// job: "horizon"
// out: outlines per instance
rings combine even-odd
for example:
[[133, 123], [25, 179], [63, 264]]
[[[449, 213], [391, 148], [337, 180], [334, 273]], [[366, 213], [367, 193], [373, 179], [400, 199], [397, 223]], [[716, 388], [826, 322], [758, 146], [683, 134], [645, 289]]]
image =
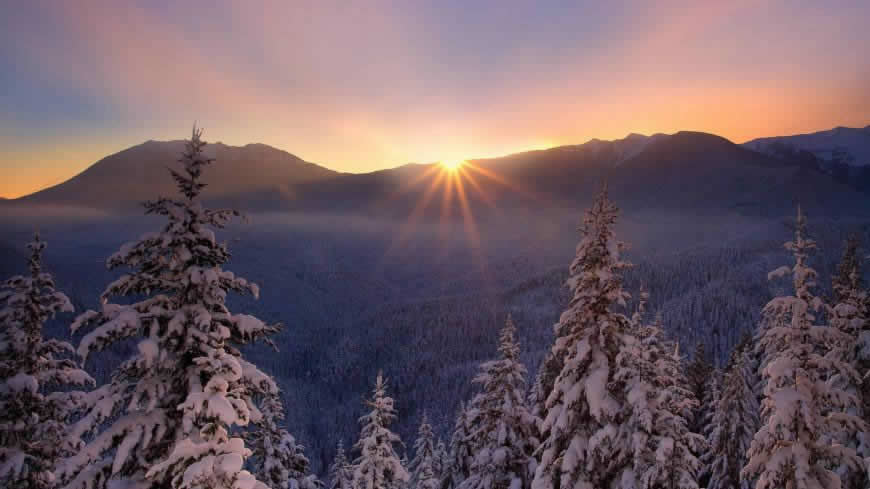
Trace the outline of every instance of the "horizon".
[[[230, 144], [221, 140], [207, 141], [208, 144], [221, 144], [226, 146], [239, 148], [251, 145], [263, 145], [289, 154], [305, 162], [339, 173], [360, 175], [399, 168], [409, 165], [431, 165], [441, 163], [444, 161], [410, 161], [375, 169], [363, 171], [343, 171], [321, 163], [306, 158], [292, 151], [264, 142], [251, 142], [239, 144]], [[705, 133], [705, 132], [688, 129], [684, 129], [670, 133], [663, 133], [659, 132], [647, 134], [635, 132], [629, 132], [625, 136], [611, 139], [592, 137], [583, 142], [577, 143], [569, 142], [557, 145], [537, 148], [530, 148], [503, 154], [463, 157], [452, 161], [468, 161], [496, 159], [527, 152], [548, 150], [566, 146], [581, 145], [587, 144], [593, 141], [616, 141], [625, 139], [633, 135], [639, 135], [646, 138], [662, 134], [671, 135], [683, 132]], [[0, 200], [13, 200], [34, 194], [61, 184], [76, 177], [104, 159], [125, 150], [151, 142], [163, 143], [180, 142], [186, 141], [182, 139], [168, 139], [162, 140], [149, 139], [120, 149], [107, 154], [84, 166], [79, 170], [65, 177], [61, 180], [22, 194], [12, 196], [0, 194]], [[845, 126], [841, 125], [817, 130], [806, 133], [760, 136], [738, 142], [721, 135], [712, 133], [706, 133], [724, 138], [733, 144], [740, 145], [754, 140], [784, 136], [796, 136], [829, 131], [843, 128], [848, 129], [861, 129], [870, 126], [870, 124], [860, 125], [854, 126]]]

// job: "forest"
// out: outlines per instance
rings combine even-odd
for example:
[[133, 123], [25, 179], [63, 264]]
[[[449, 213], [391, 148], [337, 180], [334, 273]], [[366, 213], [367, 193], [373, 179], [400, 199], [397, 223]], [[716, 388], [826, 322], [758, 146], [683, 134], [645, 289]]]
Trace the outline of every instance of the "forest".
[[[496, 293], [465, 293], [492, 285], [473, 274], [449, 273], [450, 280], [410, 272], [415, 263], [385, 269], [378, 287], [364, 287], [333, 260], [375, 261], [348, 243], [325, 251], [307, 244], [291, 250], [289, 261], [308, 254], [277, 292], [287, 304], [275, 312], [257, 305], [261, 287], [229, 270], [230, 249], [278, 238], [258, 229], [258, 240], [219, 240], [239, 211], [209, 207], [203, 202], [211, 159], [204, 157], [201, 131], [194, 129], [177, 170], [170, 170], [178, 195], [148, 201], [140, 239], [120, 246], [107, 259], [108, 272], [94, 271], [69, 295], [61, 290], [43, 259], [48, 243], [37, 233], [28, 246], [27, 272], [4, 280], [0, 292], [0, 479], [4, 487], [90, 489], [291, 489], [328, 489], [795, 488], [868, 488], [870, 391], [865, 381], [870, 367], [870, 304], [862, 273], [864, 233], [823, 219], [816, 226], [798, 205], [781, 254], [769, 251], [779, 233], [762, 234], [752, 247], [685, 247], [673, 254], [648, 254], [629, 264], [629, 249], [618, 234], [621, 214], [604, 184], [583, 214], [574, 256], [567, 268], [529, 246], [527, 257], [490, 264], [504, 280]], [[294, 322], [320, 315], [347, 320], [351, 327], [294, 328]], [[281, 266], [254, 249], [247, 258], [263, 267]], [[459, 271], [474, 266], [473, 255], [445, 264]], [[303, 346], [316, 341], [331, 345], [327, 354]], [[558, 310], [546, 335], [535, 328]], [[100, 287], [98, 305], [88, 309], [92, 287]], [[385, 304], [375, 312], [356, 305], [365, 301]], [[362, 384], [368, 392], [361, 408], [355, 388]], [[332, 287], [346, 288], [328, 299], [319, 295]], [[432, 282], [442, 294], [432, 300]], [[307, 377], [330, 381], [301, 383]]]

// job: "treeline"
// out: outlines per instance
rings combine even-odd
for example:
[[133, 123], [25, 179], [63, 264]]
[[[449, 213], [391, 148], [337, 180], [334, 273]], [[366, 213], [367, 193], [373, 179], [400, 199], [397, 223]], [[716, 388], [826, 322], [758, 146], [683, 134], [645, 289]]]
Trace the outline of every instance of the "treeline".
[[[788, 295], [777, 296], [762, 308], [757, 330], [740, 338], [723, 369], [717, 369], [702, 343], [697, 346], [691, 362], [686, 362], [678, 344], [664, 336], [661, 316], [649, 318], [647, 292], [637, 292], [633, 315], [624, 314], [630, 298], [623, 285], [623, 275], [630, 265], [621, 259], [623, 244], [614, 238], [612, 229], [618, 213], [604, 190], [587, 213], [581, 230], [582, 238], [569, 272], [570, 302], [554, 329], [555, 339], [530, 388], [526, 387], [526, 370], [520, 359], [513, 320], [509, 317], [498, 341], [498, 359], [484, 362], [474, 380], [478, 393], [459, 409], [448, 445], [436, 439], [425, 415], [420, 426], [411, 464], [400, 458], [395, 448], [402, 443], [387, 425], [397, 416], [380, 375], [371, 406], [389, 405], [389, 416], [368, 415], [356, 448], [360, 457], [348, 462], [342, 449], [330, 469], [330, 489], [396, 488], [431, 489], [679, 488], [683, 489], [864, 488], [868, 486], [870, 389], [865, 381], [870, 371], [870, 301], [862, 280], [857, 239], [848, 240], [827, 298], [818, 294], [818, 273], [808, 264], [817, 244], [808, 237], [806, 217], [798, 210], [793, 239], [785, 244], [794, 261], [769, 273], [769, 280], [791, 279]], [[372, 419], [385, 420], [373, 430]]]

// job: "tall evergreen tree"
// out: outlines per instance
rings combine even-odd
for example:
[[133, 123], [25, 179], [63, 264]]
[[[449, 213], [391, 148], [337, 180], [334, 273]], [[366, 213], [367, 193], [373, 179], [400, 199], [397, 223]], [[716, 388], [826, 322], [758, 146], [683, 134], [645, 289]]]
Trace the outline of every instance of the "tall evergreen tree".
[[337, 446], [336, 455], [332, 464], [329, 469], [329, 478], [330, 482], [329, 489], [351, 489], [353, 481], [353, 468], [350, 464], [346, 456], [342, 441], [339, 441]]
[[634, 320], [637, 338], [631, 348], [626, 349], [618, 358], [620, 365], [617, 379], [624, 383], [628, 411], [624, 416], [624, 424], [630, 429], [631, 437], [629, 445], [633, 462], [633, 472], [625, 471], [621, 481], [622, 487], [632, 487], [682, 489], [697, 489], [699, 462], [696, 455], [702, 448], [703, 438], [689, 430], [688, 422], [697, 404], [682, 372], [682, 362], [675, 345], [662, 339], [661, 319], [657, 317], [656, 324], [638, 326], [638, 321]]
[[[566, 351], [562, 349], [555, 351], [551, 349], [546, 355], [540, 365], [531, 388], [529, 396], [529, 403], [532, 413], [536, 420], [536, 425], [540, 426], [543, 421], [547, 416], [547, 400], [553, 389], [556, 380], [563, 368]], [[553, 326], [554, 330], [559, 329], [559, 323]]]
[[653, 432], [656, 442], [655, 463], [647, 466], [640, 479], [644, 487], [668, 489], [698, 489], [700, 462], [697, 455], [707, 451], [706, 442], [701, 435], [691, 430], [689, 420], [696, 411], [698, 403], [683, 373], [682, 361], [677, 346], [666, 343], [667, 349], [659, 358], [657, 365], [659, 376], [656, 386], [659, 390], [656, 400], [657, 407]]
[[449, 465], [450, 462], [448, 450], [443, 440], [439, 438], [435, 448], [434, 467], [435, 475], [439, 482], [439, 486], [444, 477], [446, 469]]
[[[265, 337], [278, 329], [250, 315], [231, 313], [225, 302], [229, 291], [258, 297], [259, 287], [222, 268], [231, 257], [225, 244], [217, 241], [214, 230], [224, 227], [238, 211], [206, 209], [200, 199], [203, 170], [213, 161], [204, 157], [201, 131], [195, 127], [180, 160], [181, 170], [170, 170], [182, 197], [174, 199], [162, 198], [145, 204], [147, 213], [165, 217], [167, 222], [161, 231], [143, 235], [139, 241], [123, 245], [107, 262], [109, 268], [127, 267], [131, 270], [109, 285], [101, 296], [102, 310], [85, 312], [72, 324], [73, 332], [89, 324], [95, 327], [82, 339], [77, 353], [84, 358], [119, 342], [137, 339], [138, 345], [132, 357], [117, 367], [109, 383], [91, 393], [89, 407], [72, 430], [73, 436], [93, 435], [88, 443], [64, 464], [61, 475], [68, 489], [95, 489], [129, 487], [140, 489], [230, 489], [267, 487], [242, 467], [251, 452], [235, 431], [248, 425], [257, 409], [253, 399], [257, 396], [278, 394], [272, 379], [242, 357], [238, 347]], [[131, 303], [113, 304], [108, 300], [116, 296], [127, 297]]]
[[311, 472], [309, 460], [304, 454], [304, 447], [296, 442], [295, 438], [285, 429], [279, 425], [285, 418], [282, 404], [279, 395], [269, 395], [264, 397], [260, 407], [261, 412], [253, 422], [255, 428], [245, 434], [245, 440], [252, 451], [251, 458], [254, 474], [272, 489], [317, 489], [323, 485]]
[[750, 351], [738, 351], [725, 376], [720, 398], [713, 411], [712, 424], [713, 429], [709, 436], [711, 468], [711, 474], [707, 489], [750, 489], [753, 481], [741, 478], [740, 473], [747, 461], [746, 455], [749, 451], [752, 439], [759, 426], [759, 407], [754, 387], [756, 382], [754, 359]]
[[632, 469], [630, 442], [631, 432], [624, 423], [625, 391], [614, 381], [617, 365], [617, 356], [632, 344], [629, 318], [615, 310], [616, 305], [624, 307], [628, 294], [623, 290], [621, 272], [629, 265], [620, 259], [624, 244], [614, 239], [613, 229], [619, 211], [610, 201], [604, 188], [586, 215], [580, 230], [582, 237], [569, 271], [568, 284], [573, 294], [568, 309], [563, 312], [556, 328], [556, 339], [550, 354], [555, 358], [563, 358], [563, 366], [546, 401], [546, 412], [540, 427], [542, 442], [539, 452], [539, 462], [532, 485], [532, 489], [587, 488], [606, 489], [620, 486], [623, 476]]
[[686, 374], [689, 386], [695, 399], [699, 401], [695, 410], [690, 420], [690, 427], [694, 433], [702, 433], [705, 422], [705, 419], [712, 410], [712, 406], [701, 402], [708, 397], [707, 388], [712, 374], [714, 370], [714, 366], [703, 342], [698, 342], [693, 353], [691, 362], [687, 365]]
[[[714, 368], [710, 374], [703, 392], [704, 397], [697, 401], [706, 407], [701, 411], [703, 416], [701, 429], [698, 433], [702, 435], [708, 441], [712, 439], [712, 434], [715, 429], [714, 419], [716, 408], [720, 402], [723, 380], [723, 374], [720, 369]], [[705, 444], [704, 449], [698, 456], [700, 462], [699, 477], [699, 484], [703, 487], [709, 486], [715, 461], [713, 452], [709, 444]], [[757, 392], [753, 390], [757, 406], [758, 400]], [[692, 415], [696, 416], [699, 410], [697, 408]]]
[[526, 370], [519, 360], [519, 347], [515, 339], [516, 328], [509, 315], [500, 335], [498, 352], [502, 355], [500, 359], [483, 363], [474, 381], [481, 386], [481, 392], [474, 397], [470, 410], [472, 429], [470, 434], [472, 459], [469, 476], [459, 485], [460, 489], [514, 489], [527, 487], [534, 466], [532, 455], [537, 443], [534, 433], [534, 420], [525, 403], [526, 381]]
[[396, 418], [393, 399], [386, 394], [386, 382], [379, 372], [372, 397], [366, 404], [372, 410], [358, 420], [362, 425], [360, 438], [354, 448], [361, 454], [355, 461], [353, 484], [353, 489], [396, 489], [408, 483], [410, 478], [394, 448], [394, 444], [402, 444], [399, 436], [389, 430], [389, 426]]
[[463, 402], [459, 407], [451, 436], [448, 462], [445, 466], [441, 487], [443, 489], [453, 489], [457, 487], [470, 475], [472, 455], [471, 440], [471, 428], [467, 408]]
[[863, 289], [863, 283], [860, 264], [859, 253], [859, 239], [855, 236], [851, 236], [846, 240], [841, 259], [838, 264], [836, 272], [832, 280], [833, 298], [833, 303], [835, 304], [854, 299], [853, 298], [854, 291]]
[[[54, 484], [54, 465], [59, 458], [71, 454], [75, 446], [66, 438], [67, 422], [80, 393], [70, 391], [70, 387], [90, 385], [94, 381], [69, 358], [75, 352], [71, 344], [62, 341], [44, 338], [42, 329], [46, 321], [62, 312], [73, 312], [73, 307], [67, 296], [56, 289], [52, 275], [42, 270], [42, 253], [47, 244], [37, 234], [28, 246], [30, 253], [28, 276], [16, 276], [0, 283], [0, 483], [3, 487], [27, 489], [46, 489]], [[63, 388], [64, 392], [51, 392], [57, 388]]]
[[768, 361], [761, 374], [766, 378], [762, 411], [764, 422], [754, 437], [748, 455], [749, 459], [741, 474], [744, 478], [757, 478], [755, 489], [789, 488], [794, 489], [832, 489], [841, 487], [840, 478], [828, 468], [839, 463], [856, 469], [861, 462], [853, 449], [831, 442], [828, 434], [865, 429], [864, 421], [845, 412], [855, 403], [845, 392], [825, 382], [826, 374], [851, 375], [855, 372], [827, 347], [848, 341], [848, 337], [835, 328], [818, 324], [817, 313], [823, 310], [822, 302], [813, 292], [817, 273], [808, 265], [809, 254], [816, 248], [815, 242], [807, 237], [805, 218], [799, 208], [794, 239], [784, 245], [794, 256], [795, 262], [792, 267], [782, 267], [771, 274], [771, 278], [791, 274], [795, 295], [775, 298], [764, 307], [762, 321], [770, 321], [759, 344]]
[[[862, 284], [857, 240], [853, 238], [848, 240], [837, 273], [833, 281], [833, 287], [835, 303], [828, 314], [831, 326], [843, 333], [848, 340], [834, 346], [831, 354], [856, 371], [848, 374], [837, 373], [831, 376], [828, 381], [831, 386], [842, 391], [858, 400], [848, 412], [863, 419], [869, 414], [865, 409], [864, 396], [865, 390], [863, 384], [870, 383], [870, 379], [861, 380], [867, 373], [866, 364], [862, 364], [862, 351], [860, 338], [863, 332], [867, 330], [870, 317], [870, 304], [867, 293]], [[862, 459], [870, 457], [870, 434], [865, 431], [854, 431], [846, 430], [835, 435], [836, 440], [854, 449]], [[846, 465], [842, 465], [837, 472], [843, 480], [843, 489], [862, 489], [866, 483], [870, 483], [866, 465], [852, 470]]]
[[436, 459], [436, 445], [435, 436], [426, 414], [424, 413], [418, 432], [418, 436], [414, 445], [414, 458], [411, 460], [409, 468], [411, 472], [410, 487], [413, 489], [437, 489], [438, 485], [438, 475], [436, 467], [439, 463]]

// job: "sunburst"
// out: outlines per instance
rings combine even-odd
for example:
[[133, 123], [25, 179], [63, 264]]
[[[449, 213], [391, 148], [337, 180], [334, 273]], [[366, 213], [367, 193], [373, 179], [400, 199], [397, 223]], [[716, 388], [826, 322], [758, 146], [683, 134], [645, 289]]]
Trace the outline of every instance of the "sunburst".
[[425, 218], [427, 209], [438, 209], [437, 227], [442, 249], [433, 258], [438, 261], [448, 258], [451, 238], [453, 219], [458, 217], [461, 221], [468, 246], [484, 281], [488, 282], [487, 263], [484, 243], [480, 231], [473, 201], [477, 201], [500, 214], [496, 198], [500, 188], [532, 200], [538, 200], [539, 195], [501, 174], [474, 161], [458, 159], [445, 159], [429, 166], [405, 183], [379, 204], [388, 205], [407, 193], [419, 192], [419, 196], [402, 225], [392, 238], [378, 267], [407, 244], [408, 240]]
[[451, 173], [454, 173], [461, 169], [466, 163], [466, 160], [444, 160], [439, 163], [445, 170]]

